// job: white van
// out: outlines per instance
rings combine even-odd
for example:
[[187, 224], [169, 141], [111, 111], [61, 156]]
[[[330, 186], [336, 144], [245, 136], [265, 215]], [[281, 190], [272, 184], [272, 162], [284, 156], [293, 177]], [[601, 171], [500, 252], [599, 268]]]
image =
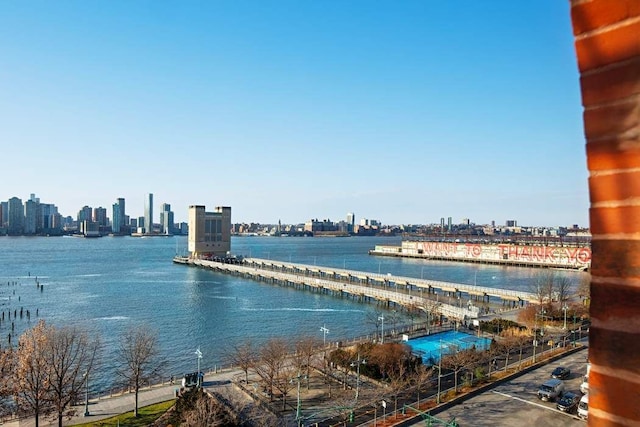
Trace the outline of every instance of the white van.
[[588, 392], [589, 387], [588, 380], [588, 375], [583, 376], [583, 380], [580, 386], [580, 390], [582, 394], [587, 394]]
[[578, 405], [577, 412], [578, 417], [579, 417], [586, 420], [588, 416], [588, 394], [585, 394], [581, 399]]

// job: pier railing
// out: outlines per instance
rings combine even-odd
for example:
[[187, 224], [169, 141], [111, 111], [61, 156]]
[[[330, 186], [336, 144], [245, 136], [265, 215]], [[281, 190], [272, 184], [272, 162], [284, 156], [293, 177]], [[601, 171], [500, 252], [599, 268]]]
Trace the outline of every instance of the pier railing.
[[[378, 287], [361, 285], [339, 280], [332, 280], [326, 276], [322, 277], [303, 275], [236, 264], [229, 264], [212, 261], [195, 259], [188, 262], [189, 264], [213, 269], [218, 271], [244, 274], [251, 277], [309, 286], [314, 288], [330, 290], [334, 292], [342, 292], [356, 296], [364, 296], [382, 301], [389, 301], [407, 307], [413, 307], [429, 311], [428, 307], [433, 304], [433, 300], [418, 295], [414, 295]], [[438, 302], [438, 312], [446, 317], [460, 320], [478, 318], [480, 314], [480, 308], [476, 306], [456, 306]]]
[[393, 283], [402, 286], [407, 286], [414, 287], [418, 289], [439, 289], [450, 292], [460, 292], [467, 293], [471, 295], [484, 295], [531, 302], [537, 302], [537, 298], [534, 294], [529, 292], [459, 283], [426, 279], [421, 279], [410, 277], [393, 275], [389, 273], [385, 274], [360, 271], [328, 267], [313, 266], [302, 264], [281, 262], [256, 258], [245, 258], [244, 263], [253, 266], [261, 266], [261, 268], [272, 268], [297, 270], [303, 272], [317, 272], [327, 274], [327, 273], [344, 278], [367, 278], [376, 282], [383, 283]]

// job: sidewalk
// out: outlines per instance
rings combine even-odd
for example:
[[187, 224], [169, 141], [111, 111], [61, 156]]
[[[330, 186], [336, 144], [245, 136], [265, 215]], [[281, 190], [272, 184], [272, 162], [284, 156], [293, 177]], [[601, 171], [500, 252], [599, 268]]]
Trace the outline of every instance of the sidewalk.
[[[106, 397], [89, 400], [89, 416], [84, 416], [85, 405], [75, 406], [76, 414], [70, 419], [63, 419], [63, 426], [69, 426], [98, 421], [134, 410], [135, 393], [124, 393], [126, 394], [110, 397]], [[180, 388], [179, 380], [176, 384], [158, 385], [141, 389], [139, 393], [139, 408], [153, 404], [175, 399], [176, 389]], [[215, 373], [205, 374], [203, 386], [208, 389], [214, 389], [229, 383], [232, 378], [241, 371], [231, 370]], [[35, 419], [33, 417], [6, 422], [0, 426], [5, 427], [35, 427]], [[47, 419], [40, 417], [39, 427], [57, 426], [57, 419]]]

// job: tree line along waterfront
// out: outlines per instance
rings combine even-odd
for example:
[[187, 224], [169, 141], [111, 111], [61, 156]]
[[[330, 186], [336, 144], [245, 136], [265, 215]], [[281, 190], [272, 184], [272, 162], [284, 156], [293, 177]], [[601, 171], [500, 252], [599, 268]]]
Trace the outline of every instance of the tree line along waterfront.
[[[208, 371], [229, 364], [222, 348], [235, 345], [249, 338], [257, 347], [274, 337], [293, 337], [304, 331], [320, 336], [319, 328], [325, 323], [331, 332], [326, 338], [333, 343], [375, 334], [376, 326], [367, 320], [379, 307], [257, 283], [227, 276], [173, 266], [170, 259], [186, 247], [185, 238], [157, 239], [112, 238], [93, 240], [65, 238], [10, 238], [1, 240], [2, 282], [15, 281], [15, 286], [0, 287], [0, 309], [20, 312], [18, 303], [30, 310], [31, 318], [15, 325], [14, 346], [21, 334], [44, 319], [48, 325], [57, 327], [72, 326], [85, 329], [89, 336], [101, 337], [101, 367], [90, 377], [91, 396], [112, 392], [117, 384], [118, 348], [123, 333], [132, 325], [152, 325], [157, 331], [158, 346], [166, 361], [164, 380], [195, 370], [196, 360], [193, 354], [197, 346], [202, 349], [202, 367]], [[443, 280], [501, 286], [526, 289], [531, 282], [534, 272], [528, 270], [394, 259], [379, 259], [367, 255], [367, 250], [378, 244], [396, 244], [400, 239], [377, 238], [317, 239], [305, 238], [233, 237], [232, 248], [233, 253], [302, 263], [349, 268], [375, 272], [380, 271]], [[562, 273], [573, 283], [577, 283], [579, 274]], [[7, 336], [7, 323], [0, 325], [0, 338]], [[44, 291], [34, 285], [36, 273]]]
[[[532, 341], [545, 335], [518, 322], [495, 319], [481, 324], [477, 333], [491, 337], [489, 345], [465, 348], [449, 341], [444, 349], [442, 339], [435, 355], [427, 357], [396, 338], [400, 332], [416, 336], [431, 332], [433, 337], [443, 336], [442, 331], [456, 333], [450, 324], [435, 321], [397, 330], [336, 348], [316, 336], [298, 335], [287, 339], [274, 337], [257, 346], [251, 339], [225, 348], [226, 357], [235, 371], [232, 381], [236, 391], [241, 390], [255, 402], [252, 410], [243, 402], [212, 384], [203, 384], [212, 392], [192, 394], [203, 382], [187, 384], [175, 380], [179, 414], [170, 415], [171, 425], [191, 426], [214, 425], [304, 425], [334, 426], [345, 423], [364, 422], [378, 417], [378, 405], [383, 401], [380, 418], [396, 420], [431, 410], [436, 406], [508, 375], [516, 374], [526, 367], [563, 353], [579, 350], [582, 346], [574, 333], [561, 332], [560, 324], [546, 323], [548, 341], [533, 346]], [[90, 375], [100, 364], [100, 340], [75, 327], [55, 328], [41, 321], [21, 335], [19, 347], [0, 350], [0, 399], [2, 412], [34, 417], [37, 427], [41, 416], [44, 420], [55, 419], [60, 427], [66, 418], [85, 410], [85, 416], [90, 415], [87, 388]], [[133, 327], [120, 337], [118, 375], [136, 397], [131, 409], [137, 417], [139, 396], [148, 381], [158, 378], [166, 362], [162, 358], [155, 332], [147, 327]]]

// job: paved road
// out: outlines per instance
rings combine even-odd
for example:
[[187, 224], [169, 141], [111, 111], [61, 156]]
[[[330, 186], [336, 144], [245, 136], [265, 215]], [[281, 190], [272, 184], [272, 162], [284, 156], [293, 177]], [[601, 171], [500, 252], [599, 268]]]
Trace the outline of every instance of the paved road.
[[[546, 365], [496, 387], [492, 390], [479, 395], [436, 415], [440, 420], [449, 421], [454, 417], [461, 427], [472, 426], [508, 427], [529, 425], [539, 427], [586, 427], [586, 422], [581, 420], [574, 414], [566, 414], [557, 410], [554, 402], [542, 402], [537, 397], [537, 392], [539, 385], [549, 378], [552, 370], [558, 366], [565, 366], [571, 369], [572, 373], [569, 379], [565, 381], [566, 390], [575, 392], [580, 395], [579, 387], [583, 376], [586, 372], [586, 363], [587, 351], [583, 350]], [[423, 420], [412, 425], [425, 425]]]

